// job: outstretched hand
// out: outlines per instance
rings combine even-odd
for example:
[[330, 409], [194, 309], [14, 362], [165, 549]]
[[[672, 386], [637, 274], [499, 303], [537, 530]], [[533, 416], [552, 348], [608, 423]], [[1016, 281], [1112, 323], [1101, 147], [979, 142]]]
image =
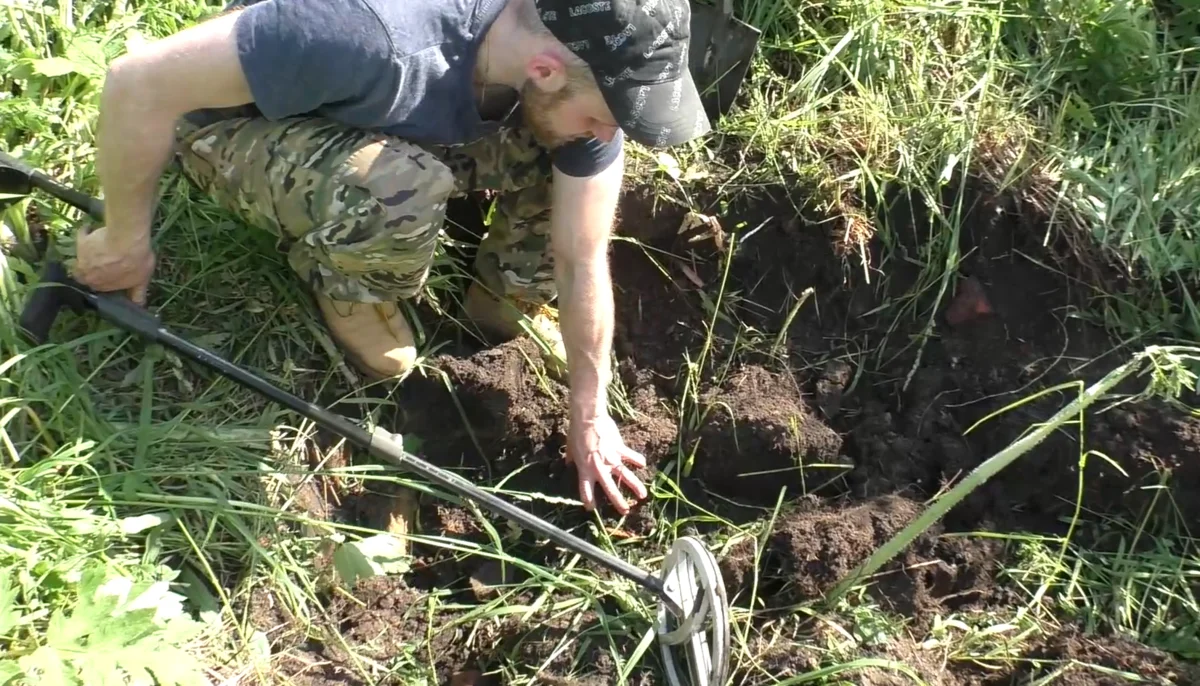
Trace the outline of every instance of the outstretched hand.
[[622, 515], [629, 511], [629, 504], [618, 487], [619, 482], [633, 491], [636, 500], [645, 499], [648, 490], [628, 466], [644, 467], [646, 463], [644, 456], [626, 446], [615, 423], [609, 415], [605, 414], [588, 420], [572, 420], [568, 430], [566, 458], [577, 468], [580, 497], [586, 509], [590, 511], [595, 508], [595, 493], [597, 484], [602, 488], [609, 500]]

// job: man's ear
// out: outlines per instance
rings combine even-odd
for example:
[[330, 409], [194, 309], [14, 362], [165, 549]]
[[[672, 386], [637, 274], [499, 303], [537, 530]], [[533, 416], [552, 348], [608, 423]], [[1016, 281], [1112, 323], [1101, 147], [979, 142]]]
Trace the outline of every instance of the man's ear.
[[527, 62], [525, 68], [526, 75], [535, 87], [544, 92], [549, 93], [557, 92], [566, 86], [567, 82], [566, 66], [562, 59], [551, 50], [546, 49], [534, 54]]

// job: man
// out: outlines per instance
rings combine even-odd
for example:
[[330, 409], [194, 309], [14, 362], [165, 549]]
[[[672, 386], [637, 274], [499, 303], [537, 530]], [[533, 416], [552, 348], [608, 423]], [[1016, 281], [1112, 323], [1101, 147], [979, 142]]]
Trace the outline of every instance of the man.
[[[404, 375], [416, 360], [412, 331], [396, 301], [417, 295], [424, 285], [449, 198], [482, 188], [500, 192], [495, 218], [481, 244], [465, 312], [497, 340], [521, 334], [523, 320], [551, 339], [566, 363], [570, 397], [567, 457], [577, 467], [581, 500], [591, 510], [597, 483], [620, 513], [629, 511], [618, 481], [642, 500], [647, 490], [627, 465], [644, 466], [644, 457], [626, 446], [606, 407], [613, 310], [606, 250], [622, 179], [624, 135], [655, 148], [686, 142], [710, 130], [686, 66], [690, 13], [684, 0], [250, 0], [210, 20], [116, 59], [108, 72], [100, 107], [97, 165], [109, 224], [78, 238], [76, 278], [101, 291], [124, 291], [142, 303], [156, 262], [149, 238], [159, 176], [173, 155], [187, 178], [251, 224], [275, 233], [292, 267], [309, 288], [334, 338], [358, 367], [376, 379]], [[557, 297], [561, 313], [558, 326], [549, 303]]]

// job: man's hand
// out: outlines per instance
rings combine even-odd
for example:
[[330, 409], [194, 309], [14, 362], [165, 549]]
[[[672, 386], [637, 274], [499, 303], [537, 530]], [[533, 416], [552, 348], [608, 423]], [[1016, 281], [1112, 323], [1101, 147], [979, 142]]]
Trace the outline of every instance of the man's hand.
[[567, 443], [567, 459], [575, 465], [578, 473], [580, 498], [589, 512], [595, 508], [595, 491], [598, 484], [622, 516], [629, 511], [629, 504], [620, 491], [617, 483], [622, 483], [633, 491], [636, 500], [643, 500], [647, 495], [647, 489], [626, 463], [641, 467], [646, 465], [645, 457], [625, 445], [614, 422], [607, 413], [590, 420], [574, 420], [570, 422]]
[[74, 270], [74, 278], [82, 284], [100, 292], [125, 291], [128, 297], [140, 305], [145, 305], [149, 281], [156, 265], [156, 259], [147, 234], [143, 232], [131, 232], [111, 231], [105, 226], [77, 236], [77, 258]]

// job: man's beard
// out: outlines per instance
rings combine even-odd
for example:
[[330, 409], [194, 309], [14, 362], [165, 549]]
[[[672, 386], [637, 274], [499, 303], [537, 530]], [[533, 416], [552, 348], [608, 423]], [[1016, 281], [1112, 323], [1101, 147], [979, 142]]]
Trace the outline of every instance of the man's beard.
[[522, 118], [525, 126], [529, 128], [538, 144], [548, 149], [554, 149], [575, 138], [559, 134], [553, 129], [552, 121], [555, 111], [560, 104], [571, 97], [573, 88], [569, 85], [554, 93], [544, 93], [527, 81], [521, 88], [520, 95]]

